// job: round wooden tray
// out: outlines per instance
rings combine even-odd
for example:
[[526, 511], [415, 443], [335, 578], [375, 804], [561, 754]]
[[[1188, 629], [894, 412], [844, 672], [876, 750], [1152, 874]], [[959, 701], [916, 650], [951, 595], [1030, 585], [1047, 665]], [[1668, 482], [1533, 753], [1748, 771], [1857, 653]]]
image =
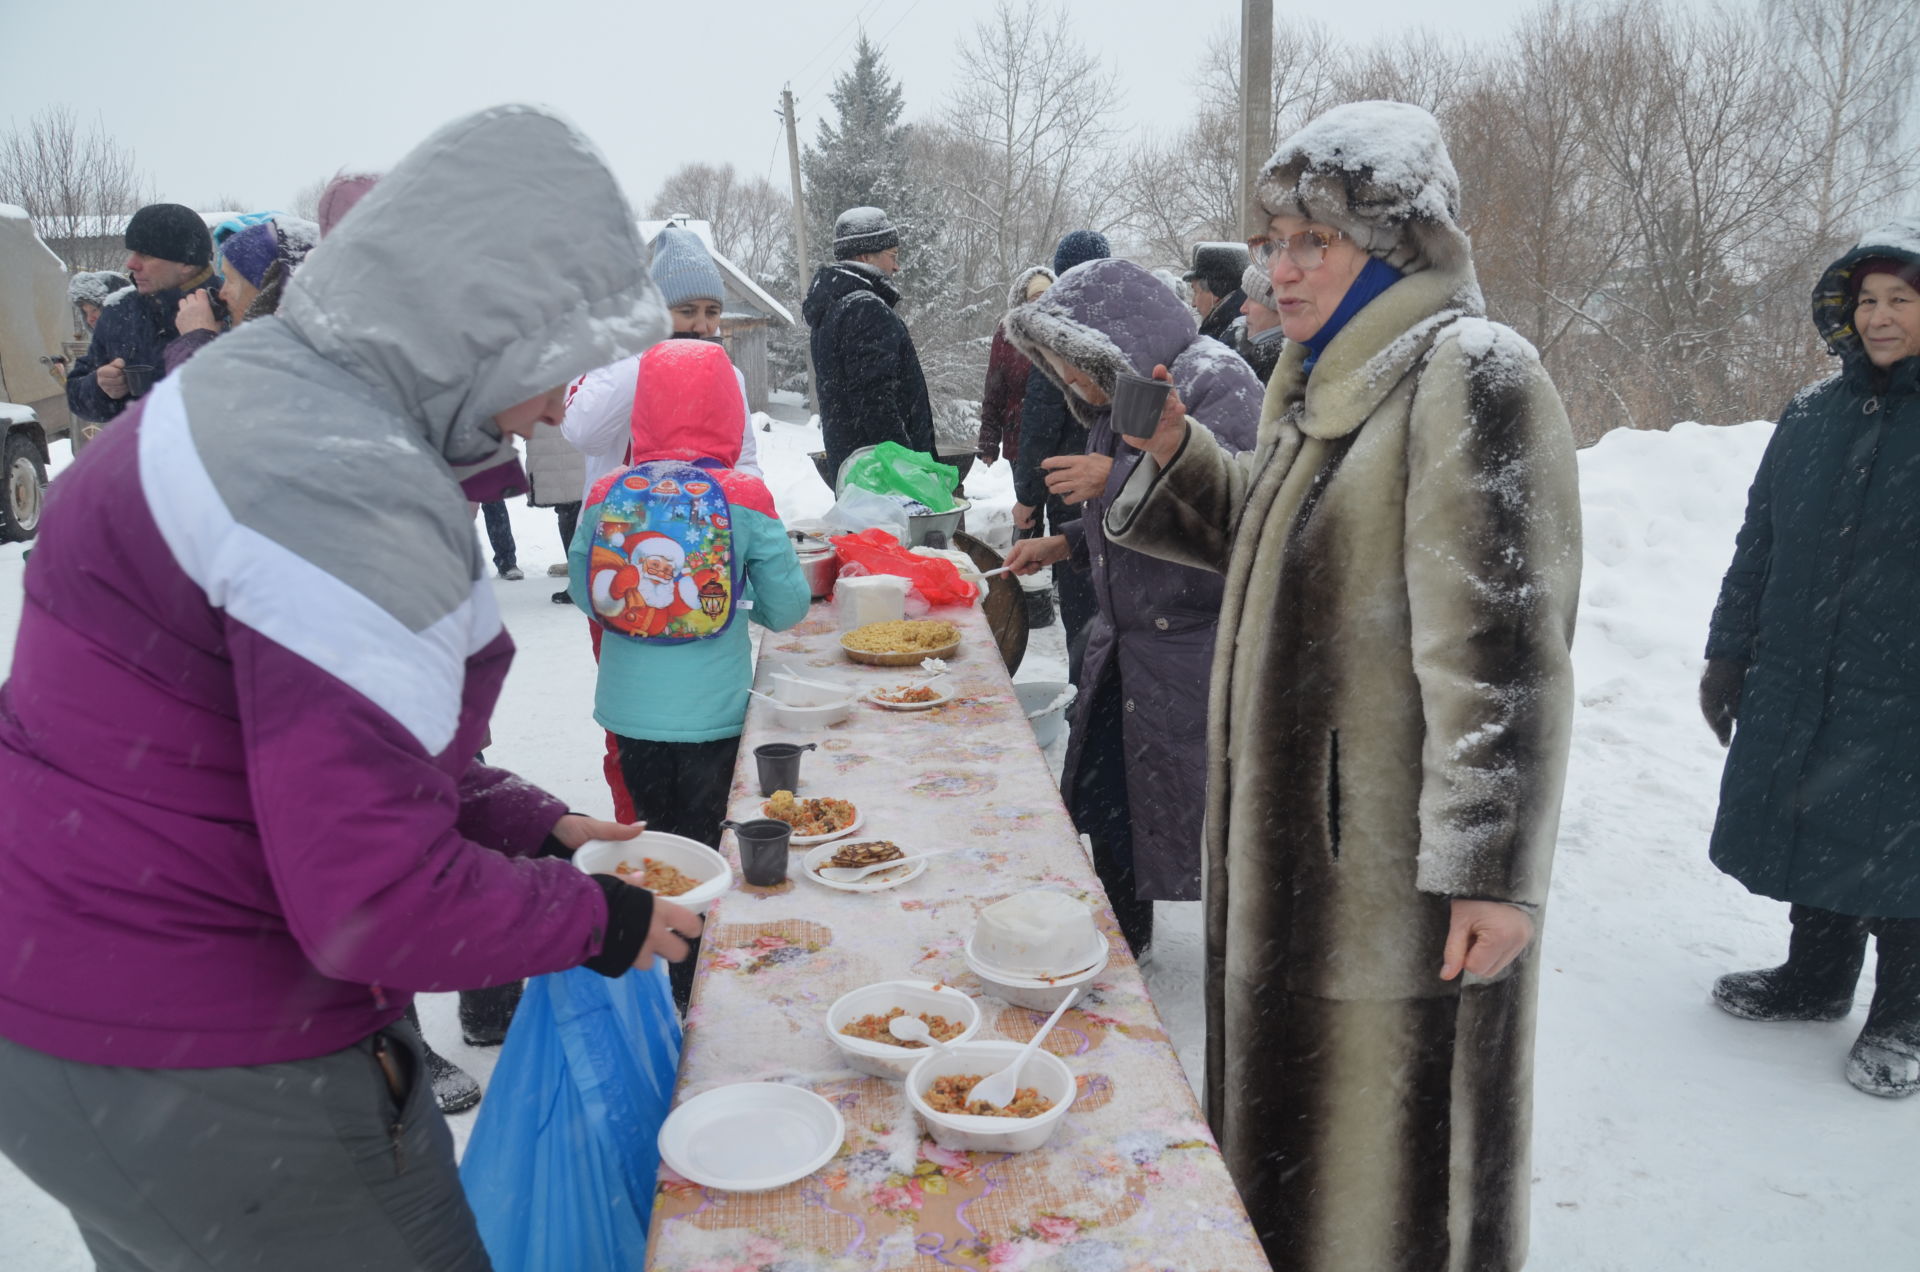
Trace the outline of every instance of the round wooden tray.
[[900, 667], [917, 666], [924, 660], [930, 658], [951, 658], [957, 653], [961, 642], [957, 639], [939, 648], [920, 651], [900, 652], [879, 652], [854, 649], [845, 645], [843, 636], [841, 640], [843, 652], [853, 661], [867, 665]]

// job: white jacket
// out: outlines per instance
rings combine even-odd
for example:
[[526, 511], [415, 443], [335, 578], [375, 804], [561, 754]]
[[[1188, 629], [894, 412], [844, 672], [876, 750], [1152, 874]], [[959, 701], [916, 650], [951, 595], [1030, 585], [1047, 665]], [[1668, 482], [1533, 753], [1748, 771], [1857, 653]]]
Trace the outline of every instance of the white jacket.
[[[581, 500], [586, 501], [598, 480], [624, 465], [631, 440], [631, 422], [639, 377], [639, 354], [583, 375], [571, 388], [560, 434], [584, 455], [586, 470]], [[748, 408], [743, 375], [734, 368], [741, 395], [742, 427], [741, 454], [734, 470], [758, 477], [763, 475], [758, 464], [751, 412]]]

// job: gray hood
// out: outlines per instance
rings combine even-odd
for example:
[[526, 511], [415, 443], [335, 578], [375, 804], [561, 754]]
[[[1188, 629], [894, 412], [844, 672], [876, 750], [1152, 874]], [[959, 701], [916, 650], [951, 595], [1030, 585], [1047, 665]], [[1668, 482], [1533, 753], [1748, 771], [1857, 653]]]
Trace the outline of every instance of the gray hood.
[[394, 400], [449, 463], [471, 463], [491, 454], [499, 443], [494, 414], [657, 341], [668, 331], [664, 307], [646, 269], [646, 251], [625, 198], [595, 148], [566, 122], [534, 108], [503, 105], [451, 123], [419, 145], [377, 184], [295, 277], [278, 312], [287, 326], [317, 353]]
[[404, 158], [307, 258], [274, 316], [250, 322], [210, 345], [176, 376], [195, 455], [218, 501], [237, 523], [340, 580], [417, 633], [461, 609], [487, 571], [453, 465], [487, 459], [501, 445], [494, 414], [657, 342], [669, 328], [630, 209], [594, 147], [568, 124], [540, 110], [507, 105], [474, 114], [441, 129]]

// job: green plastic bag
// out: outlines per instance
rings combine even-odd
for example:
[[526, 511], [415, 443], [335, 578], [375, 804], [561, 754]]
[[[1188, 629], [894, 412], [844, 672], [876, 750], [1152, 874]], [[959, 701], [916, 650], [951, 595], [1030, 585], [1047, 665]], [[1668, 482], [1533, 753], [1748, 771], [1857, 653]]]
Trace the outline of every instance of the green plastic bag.
[[934, 513], [950, 512], [955, 505], [952, 493], [959, 480], [958, 468], [938, 462], [934, 457], [887, 440], [877, 445], [869, 452], [849, 462], [843, 484], [882, 494], [899, 494], [917, 500]]

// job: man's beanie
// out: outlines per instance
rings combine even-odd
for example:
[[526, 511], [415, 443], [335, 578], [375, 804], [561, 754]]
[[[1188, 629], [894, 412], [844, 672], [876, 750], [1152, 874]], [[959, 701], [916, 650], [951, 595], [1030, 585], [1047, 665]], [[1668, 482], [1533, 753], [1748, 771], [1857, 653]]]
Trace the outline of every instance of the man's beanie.
[[202, 217], [191, 209], [179, 204], [159, 203], [142, 207], [129, 220], [125, 233], [124, 244], [127, 250], [163, 260], [195, 266], [209, 266], [212, 256], [212, 237]]
[[1223, 242], [1197, 244], [1194, 249], [1192, 268], [1183, 276], [1186, 282], [1200, 281], [1217, 297], [1226, 297], [1237, 288], [1243, 274], [1250, 262], [1248, 250], [1243, 244]]
[[842, 212], [836, 221], [834, 235], [834, 255], [836, 260], [847, 260], [863, 255], [881, 252], [899, 245], [899, 236], [884, 210], [873, 207], [856, 207]]
[[653, 244], [651, 276], [668, 308], [696, 299], [724, 300], [722, 277], [699, 236], [685, 228], [670, 225], [660, 231]]
[[1092, 260], [1108, 258], [1111, 254], [1110, 244], [1106, 236], [1096, 231], [1082, 229], [1069, 232], [1058, 241], [1053, 261], [1055, 276], [1062, 275], [1072, 268]]

